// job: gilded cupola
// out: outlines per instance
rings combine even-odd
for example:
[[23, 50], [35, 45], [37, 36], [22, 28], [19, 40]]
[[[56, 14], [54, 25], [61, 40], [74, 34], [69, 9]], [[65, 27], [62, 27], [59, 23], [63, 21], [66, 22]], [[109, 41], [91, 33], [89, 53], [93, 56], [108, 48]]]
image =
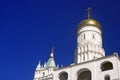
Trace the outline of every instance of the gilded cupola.
[[88, 26], [92, 26], [97, 28], [102, 31], [100, 23], [96, 20], [92, 19], [91, 20], [91, 16], [90, 12], [91, 8], [89, 8], [87, 9], [88, 13], [88, 19], [86, 19], [82, 21], [78, 24], [78, 26], [77, 33], [78, 31], [79, 30], [84, 27]]

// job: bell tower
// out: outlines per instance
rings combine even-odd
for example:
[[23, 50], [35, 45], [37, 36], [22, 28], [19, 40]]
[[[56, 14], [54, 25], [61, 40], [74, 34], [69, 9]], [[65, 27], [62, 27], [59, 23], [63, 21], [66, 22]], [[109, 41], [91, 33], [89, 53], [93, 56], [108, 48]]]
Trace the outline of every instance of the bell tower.
[[75, 62], [76, 64], [87, 61], [91, 60], [105, 56], [105, 52], [102, 46], [102, 31], [101, 26], [98, 21], [95, 20], [91, 18], [91, 8], [88, 8], [87, 11], [88, 15], [88, 19], [81, 21], [78, 26], [77, 33], [77, 48], [75, 52]]

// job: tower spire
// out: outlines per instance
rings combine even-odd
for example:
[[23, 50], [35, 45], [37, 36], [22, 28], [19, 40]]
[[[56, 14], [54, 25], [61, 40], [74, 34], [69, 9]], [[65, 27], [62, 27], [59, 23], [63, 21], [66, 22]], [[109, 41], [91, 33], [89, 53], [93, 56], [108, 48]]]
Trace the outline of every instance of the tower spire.
[[52, 58], [54, 58], [54, 47], [52, 47], [52, 50], [50, 56]]
[[54, 53], [54, 47], [52, 47], [52, 53]]
[[92, 18], [91, 17], [91, 8], [89, 8], [87, 9], [88, 19]]
[[46, 67], [56, 67], [55, 61], [54, 58], [54, 47], [52, 47], [52, 51], [51, 52], [50, 57], [47, 62], [46, 65]]
[[36, 69], [36, 70], [40, 70], [41, 66], [41, 61], [39, 61], [37, 66]]

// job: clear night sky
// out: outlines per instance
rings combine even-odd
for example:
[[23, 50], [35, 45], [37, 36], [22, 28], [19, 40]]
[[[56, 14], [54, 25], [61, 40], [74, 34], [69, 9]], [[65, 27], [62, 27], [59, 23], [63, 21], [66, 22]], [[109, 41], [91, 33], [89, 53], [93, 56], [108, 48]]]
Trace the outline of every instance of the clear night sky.
[[93, 8], [92, 9], [92, 17], [101, 23], [103, 31], [103, 46], [106, 52], [106, 55], [112, 55], [114, 51], [120, 53], [120, 0], [0, 0], [0, 80], [33, 80], [34, 74], [34, 72], [39, 60], [41, 60], [42, 65], [49, 57], [51, 50], [52, 47], [55, 47], [55, 55], [56, 63], [61, 65], [62, 64], [66, 66], [72, 63], [74, 59], [74, 53], [76, 46], [76, 32], [78, 23], [82, 20], [87, 18], [86, 9], [89, 7]]

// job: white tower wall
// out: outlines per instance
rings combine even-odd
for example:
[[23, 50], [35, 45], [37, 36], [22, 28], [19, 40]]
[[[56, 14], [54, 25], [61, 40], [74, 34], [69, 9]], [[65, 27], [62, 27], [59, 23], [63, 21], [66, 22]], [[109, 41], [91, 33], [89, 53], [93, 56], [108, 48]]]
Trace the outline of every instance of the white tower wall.
[[76, 53], [75, 59], [75, 63], [81, 63], [82, 62], [91, 60], [105, 56], [105, 54], [104, 50], [102, 46], [102, 34], [101, 30], [94, 26], [86, 26], [78, 30], [77, 35], [77, 47], [76, 51], [75, 55]]

